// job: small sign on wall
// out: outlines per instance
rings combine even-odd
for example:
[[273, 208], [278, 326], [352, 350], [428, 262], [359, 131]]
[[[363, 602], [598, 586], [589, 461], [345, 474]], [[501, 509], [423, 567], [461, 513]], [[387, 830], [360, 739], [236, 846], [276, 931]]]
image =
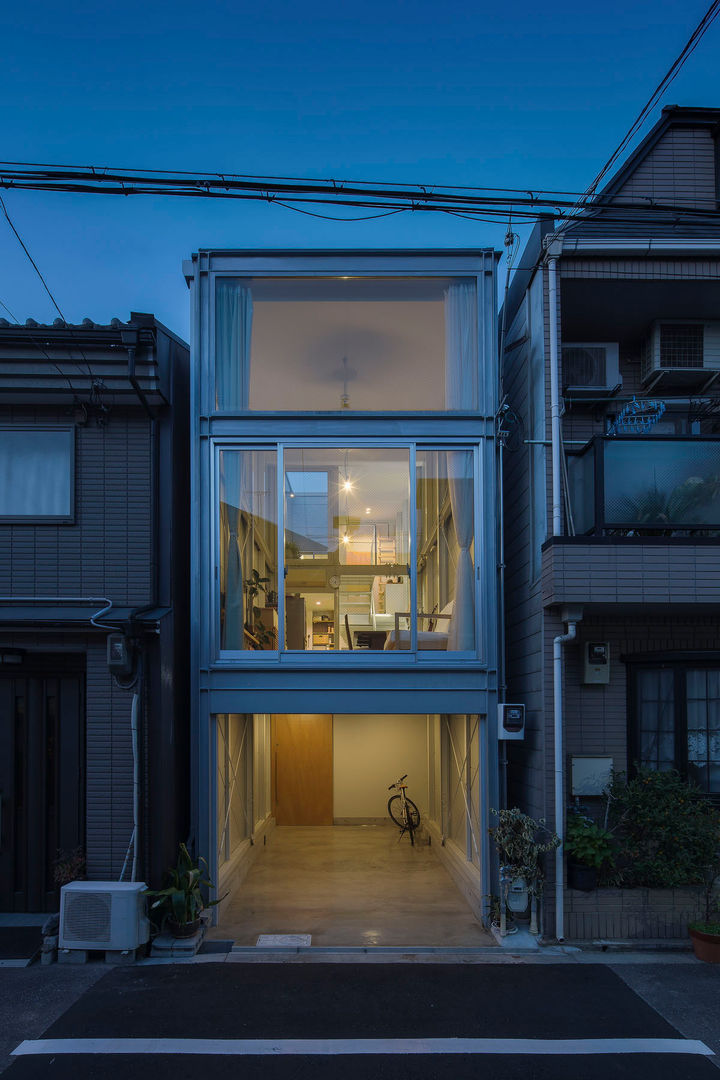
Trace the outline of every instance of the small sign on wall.
[[571, 788], [573, 796], [600, 796], [609, 786], [612, 778], [613, 760], [612, 756], [596, 756], [574, 755], [571, 758]]

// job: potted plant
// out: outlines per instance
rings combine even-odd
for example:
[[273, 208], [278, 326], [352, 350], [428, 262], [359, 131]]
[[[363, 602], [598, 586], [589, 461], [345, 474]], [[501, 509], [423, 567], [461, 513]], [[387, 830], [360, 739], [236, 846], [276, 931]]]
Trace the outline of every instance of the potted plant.
[[[544, 876], [540, 856], [558, 846], [560, 841], [556, 834], [546, 828], [544, 819], [536, 820], [516, 808], [500, 810], [491, 810], [498, 818], [498, 825], [488, 830], [497, 848], [500, 861], [500, 875], [502, 898], [510, 909], [517, 914], [524, 912], [531, 900], [531, 918], [530, 933], [537, 933], [536, 918], [536, 899], [541, 895]], [[501, 934], [505, 936], [505, 912], [501, 910]]]
[[613, 854], [613, 839], [611, 833], [604, 829], [584, 814], [573, 808], [567, 817], [564, 846], [567, 857], [567, 887], [589, 892], [597, 887], [599, 872], [607, 864], [611, 862]]
[[514, 924], [514, 916], [511, 910], [501, 900], [499, 895], [492, 893], [484, 897], [488, 903], [488, 907], [487, 914], [484, 921], [486, 926], [496, 930], [500, 931], [505, 924], [505, 935], [516, 933], [518, 928]]
[[689, 932], [694, 952], [698, 959], [711, 963], [720, 963], [720, 897], [716, 891], [720, 880], [720, 836], [718, 836], [719, 848], [713, 860], [707, 866], [704, 883], [704, 919], [689, 923]]
[[207, 876], [207, 861], [201, 857], [195, 863], [185, 844], [180, 843], [178, 857], [176, 866], [167, 870], [168, 885], [162, 890], [146, 890], [144, 894], [155, 901], [150, 906], [150, 911], [156, 911], [161, 920], [161, 929], [166, 929], [173, 936], [179, 938], [192, 937], [202, 926], [201, 913], [205, 908], [217, 905], [224, 897], [206, 902], [202, 890], [215, 888]]
[[84, 880], [86, 871], [86, 860], [85, 851], [81, 846], [70, 851], [58, 850], [57, 856], [53, 863], [53, 881], [58, 888], [77, 880]]

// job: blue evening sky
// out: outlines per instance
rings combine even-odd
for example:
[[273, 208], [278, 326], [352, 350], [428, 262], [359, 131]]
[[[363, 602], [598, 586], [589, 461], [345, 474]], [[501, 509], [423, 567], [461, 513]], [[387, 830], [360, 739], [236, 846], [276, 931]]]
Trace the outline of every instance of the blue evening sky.
[[[583, 190], [607, 159], [708, 8], [708, 0], [607, 0], [601, 5], [529, 2], [450, 4], [416, 0], [251, 3], [227, 0], [156, 2], [26, 0], [0, 12], [2, 128], [2, 160], [544, 189]], [[180, 262], [199, 247], [501, 247], [505, 227], [432, 214], [406, 214], [365, 222], [326, 222], [263, 203], [2, 191], [9, 212], [69, 320], [127, 318], [131, 309], [151, 312], [187, 339], [190, 310]], [[0, 216], [0, 300], [20, 320], [52, 321], [56, 313], [6, 223]], [[668, 92], [664, 104], [718, 106], [720, 19], [711, 28]]]

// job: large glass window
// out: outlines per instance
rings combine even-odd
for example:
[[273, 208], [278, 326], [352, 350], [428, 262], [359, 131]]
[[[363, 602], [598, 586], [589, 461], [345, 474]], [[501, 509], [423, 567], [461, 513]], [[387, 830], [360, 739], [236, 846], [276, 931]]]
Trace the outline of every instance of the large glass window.
[[409, 522], [410, 451], [406, 448], [288, 448], [285, 452], [285, 640], [287, 649], [312, 651], [351, 650], [359, 648], [384, 649], [397, 610], [407, 613], [410, 607]]
[[[475, 649], [474, 495], [474, 466], [472, 450], [461, 448], [450, 450], [418, 450], [416, 470], [418, 539], [417, 552], [417, 648], [422, 651], [469, 651]], [[409, 637], [407, 632], [400, 631], [400, 648]]]
[[219, 463], [220, 475], [219, 553], [221, 647], [226, 650], [274, 650], [278, 649], [277, 536], [276, 451], [265, 449], [249, 450], [221, 450]]
[[38, 520], [46, 522], [71, 522], [74, 516], [74, 429], [12, 428], [0, 429], [0, 519], [20, 522]]
[[[475, 458], [472, 448], [367, 447], [290, 446], [282, 448], [282, 536], [278, 528], [277, 449], [221, 449], [219, 453], [219, 493], [218, 537], [220, 644], [222, 650], [309, 652], [401, 651], [476, 653]], [[411, 498], [414, 471], [415, 507]]]
[[675, 768], [709, 794], [720, 796], [720, 667], [677, 662], [658, 665], [637, 665], [632, 668], [633, 718], [631, 753], [633, 762], [662, 771]]
[[217, 746], [217, 818], [218, 860], [219, 866], [230, 859], [238, 847], [252, 832], [251, 780], [252, 764], [252, 718], [242, 714], [220, 714], [216, 718]]
[[215, 292], [215, 404], [217, 409], [306, 412], [346, 410], [389, 411], [475, 410], [478, 404], [478, 352], [476, 287], [474, 279], [434, 278], [375, 278], [346, 276], [330, 278], [216, 278]]

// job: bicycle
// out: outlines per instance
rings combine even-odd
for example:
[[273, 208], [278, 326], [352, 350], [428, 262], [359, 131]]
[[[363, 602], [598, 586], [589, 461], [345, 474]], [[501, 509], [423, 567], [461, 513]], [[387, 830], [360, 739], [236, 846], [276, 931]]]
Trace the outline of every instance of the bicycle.
[[404, 832], [408, 832], [412, 846], [414, 843], [414, 833], [420, 824], [420, 813], [416, 805], [405, 795], [408, 785], [404, 782], [407, 777], [407, 773], [397, 781], [389, 786], [388, 791], [396, 789], [398, 793], [390, 797], [387, 806], [389, 815], [395, 824], [401, 828], [400, 839]]

